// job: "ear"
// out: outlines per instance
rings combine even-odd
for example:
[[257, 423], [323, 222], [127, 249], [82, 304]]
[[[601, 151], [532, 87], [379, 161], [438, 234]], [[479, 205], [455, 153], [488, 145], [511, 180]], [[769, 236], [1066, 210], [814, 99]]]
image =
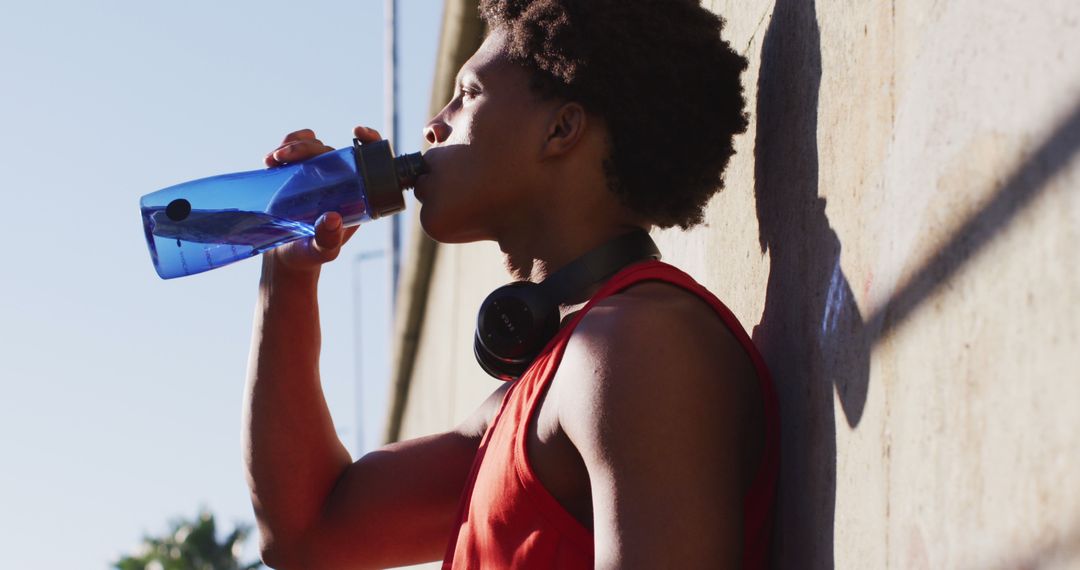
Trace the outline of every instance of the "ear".
[[565, 154], [574, 148], [581, 139], [588, 125], [588, 116], [581, 103], [569, 102], [561, 105], [553, 111], [548, 127], [542, 153], [544, 157], [555, 157]]

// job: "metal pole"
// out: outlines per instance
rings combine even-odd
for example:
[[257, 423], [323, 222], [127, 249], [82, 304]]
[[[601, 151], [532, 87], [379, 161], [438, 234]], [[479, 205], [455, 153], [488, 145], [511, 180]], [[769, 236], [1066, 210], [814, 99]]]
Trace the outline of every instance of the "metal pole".
[[[385, 129], [387, 137], [396, 145], [399, 141], [399, 120], [397, 111], [398, 95], [398, 81], [397, 64], [398, 58], [397, 35], [397, 0], [384, 0], [384, 9], [386, 20], [385, 42], [386, 58], [384, 85], [384, 113]], [[400, 216], [392, 216], [391, 221], [390, 255], [391, 271], [391, 284], [390, 294], [392, 306], [396, 305], [397, 289], [399, 279], [402, 225]]]
[[[401, 228], [399, 216], [392, 216], [390, 241], [384, 249], [360, 253], [355, 257], [353, 267], [354, 274], [355, 334], [357, 340], [355, 365], [357, 374], [356, 391], [357, 420], [356, 435], [359, 455], [366, 451], [365, 432], [363, 426], [366, 415], [364, 408], [366, 401], [364, 395], [365, 381], [376, 381], [365, 377], [363, 370], [366, 363], [372, 357], [369, 346], [367, 350], [362, 337], [363, 319], [363, 306], [376, 300], [365, 298], [363, 287], [364, 272], [359, 268], [366, 261], [385, 256], [383, 263], [389, 263], [388, 282], [390, 289], [388, 297], [391, 304], [391, 312], [387, 324], [385, 337], [389, 339], [393, 321], [393, 305], [396, 301], [399, 266]], [[397, 92], [396, 0], [384, 0], [385, 30], [384, 53], [384, 117], [383, 136], [392, 142], [398, 141]], [[376, 301], [382, 304], [388, 299]]]

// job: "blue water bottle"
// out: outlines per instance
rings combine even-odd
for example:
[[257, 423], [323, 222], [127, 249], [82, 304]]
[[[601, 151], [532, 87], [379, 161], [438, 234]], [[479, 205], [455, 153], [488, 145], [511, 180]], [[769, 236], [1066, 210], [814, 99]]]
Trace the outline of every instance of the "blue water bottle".
[[155, 270], [164, 279], [199, 273], [250, 257], [294, 240], [314, 236], [314, 223], [322, 213], [333, 211], [342, 215], [344, 226], [357, 225], [404, 209], [403, 189], [414, 187], [416, 179], [429, 170], [420, 153], [394, 157], [389, 142], [384, 140], [362, 144], [356, 139], [352, 147], [326, 153], [302, 162], [269, 169], [221, 175], [178, 184], [143, 196], [140, 203], [145, 234]]

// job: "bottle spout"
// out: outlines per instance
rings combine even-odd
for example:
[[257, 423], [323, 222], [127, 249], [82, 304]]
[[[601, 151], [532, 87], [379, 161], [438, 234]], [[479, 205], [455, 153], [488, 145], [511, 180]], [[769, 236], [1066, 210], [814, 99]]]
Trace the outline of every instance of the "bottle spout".
[[419, 177], [430, 172], [430, 168], [420, 152], [400, 155], [394, 159], [394, 164], [399, 185], [403, 189], [415, 187], [416, 182]]

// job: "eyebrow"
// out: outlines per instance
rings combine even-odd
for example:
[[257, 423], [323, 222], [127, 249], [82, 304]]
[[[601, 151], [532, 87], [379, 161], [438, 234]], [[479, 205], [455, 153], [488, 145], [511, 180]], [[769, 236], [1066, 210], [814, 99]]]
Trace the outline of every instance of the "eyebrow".
[[455, 79], [455, 88], [461, 87], [466, 79], [471, 79], [475, 81], [480, 81], [480, 75], [473, 70], [472, 69], [462, 68], [458, 73]]

